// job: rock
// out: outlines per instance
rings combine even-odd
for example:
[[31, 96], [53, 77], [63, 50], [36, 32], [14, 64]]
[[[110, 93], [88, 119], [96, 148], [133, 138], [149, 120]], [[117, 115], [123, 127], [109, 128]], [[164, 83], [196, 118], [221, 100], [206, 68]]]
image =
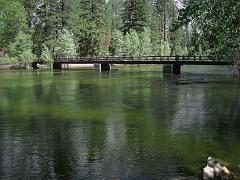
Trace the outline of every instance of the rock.
[[231, 174], [231, 173], [224, 165], [222, 168], [222, 172], [226, 175], [230, 176]]
[[217, 176], [217, 177], [221, 176], [221, 170], [222, 172], [221, 167], [217, 166], [214, 167], [215, 176]]
[[209, 157], [207, 161], [207, 165], [204, 169], [203, 167], [203, 172], [202, 177], [204, 180], [215, 179], [232, 179], [232, 175], [230, 171], [227, 168], [227, 167], [217, 162], [211, 157]]
[[211, 157], [208, 157], [207, 164], [209, 166], [213, 168], [214, 168], [215, 164], [215, 160]]
[[203, 179], [206, 180], [210, 179], [214, 179], [215, 175], [215, 172], [213, 168], [207, 165], [204, 169], [203, 167]]

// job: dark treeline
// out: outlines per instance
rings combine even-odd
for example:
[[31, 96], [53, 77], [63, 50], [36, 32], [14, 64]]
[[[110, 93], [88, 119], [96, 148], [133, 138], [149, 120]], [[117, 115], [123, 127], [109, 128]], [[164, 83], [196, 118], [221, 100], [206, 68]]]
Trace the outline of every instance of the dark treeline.
[[222, 0], [215, 2], [208, 0], [201, 1], [195, 0], [183, 0], [180, 5], [173, 0], [78, 0], [0, 0], [0, 44], [1, 52], [5, 51], [5, 57], [1, 59], [1, 63], [8, 62], [27, 62], [37, 58], [41, 58], [48, 62], [52, 61], [52, 55], [67, 56], [104, 56], [111, 55], [118, 56], [122, 55], [131, 56], [156, 55], [193, 55], [212, 54], [221, 56], [238, 55], [240, 47], [239, 24], [239, 2]]

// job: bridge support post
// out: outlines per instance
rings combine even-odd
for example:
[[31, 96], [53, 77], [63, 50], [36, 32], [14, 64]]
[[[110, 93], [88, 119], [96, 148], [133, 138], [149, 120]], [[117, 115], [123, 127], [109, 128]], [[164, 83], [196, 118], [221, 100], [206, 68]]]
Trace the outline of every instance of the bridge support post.
[[111, 69], [111, 65], [108, 63], [105, 63], [101, 64], [101, 68], [100, 66], [101, 71], [110, 71]]
[[53, 65], [53, 69], [63, 69], [62, 66], [62, 64], [57, 62], [54, 62]]
[[172, 70], [173, 74], [177, 74], [176, 75], [181, 73], [181, 65], [178, 63], [172, 65]]

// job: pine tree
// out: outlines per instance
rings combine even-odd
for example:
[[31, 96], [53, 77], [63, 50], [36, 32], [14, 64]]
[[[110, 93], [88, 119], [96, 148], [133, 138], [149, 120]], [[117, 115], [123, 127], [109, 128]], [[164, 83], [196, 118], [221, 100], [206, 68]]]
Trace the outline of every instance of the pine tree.
[[122, 31], [126, 34], [128, 31], [129, 33], [131, 29], [137, 31], [137, 32], [141, 32], [145, 29], [143, 28], [146, 27], [150, 24], [148, 24], [149, 20], [148, 8], [148, 4], [146, 0], [126, 0], [124, 3], [123, 15], [122, 16], [123, 24]]
[[112, 55], [117, 56], [123, 56], [124, 54], [124, 37], [122, 32], [118, 30], [115, 30], [112, 34], [112, 36], [110, 50], [112, 53]]
[[151, 32], [149, 28], [145, 28], [144, 31], [139, 34], [140, 42], [140, 56], [147, 56], [152, 54], [151, 49], [152, 48], [151, 43]]
[[186, 55], [188, 54], [187, 47], [187, 39], [186, 30], [183, 28], [179, 28], [179, 29], [173, 32], [172, 35], [171, 41], [172, 47], [172, 53], [170, 54], [174, 55], [178, 55], [181, 56]]
[[129, 36], [130, 34], [130, 43], [131, 41], [130, 46], [131, 44], [130, 49], [130, 50], [129, 54], [134, 57], [136, 57], [140, 55], [140, 41], [138, 33], [134, 30], [131, 30]]
[[53, 63], [53, 59], [52, 54], [48, 47], [45, 45], [44, 44], [41, 56], [41, 58], [44, 62], [48, 64]]
[[15, 38], [13, 42], [9, 44], [9, 55], [12, 57], [18, 58], [17, 59], [20, 64], [26, 63], [29, 63], [35, 60], [37, 58], [33, 55], [32, 51], [33, 41], [32, 43], [31, 35], [20, 32]]
[[170, 38], [170, 30], [174, 21], [174, 20], [177, 16], [177, 10], [176, 5], [174, 1], [175, 0], [154, 0], [155, 9], [155, 13], [156, 15], [159, 19], [160, 25], [160, 29], [162, 36], [162, 40], [164, 41], [168, 41]]
[[108, 12], [107, 17], [108, 15], [108, 20], [111, 27], [112, 31], [116, 30], [120, 30], [123, 25], [122, 24], [122, 19], [121, 15], [122, 15], [123, 4], [124, 0], [109, 0], [107, 4]]
[[11, 0], [13, 1], [2, 1], [0, 4], [1, 14], [0, 15], [0, 46], [4, 48], [5, 48], [11, 43], [9, 42], [13, 42], [15, 37], [17, 36], [20, 31], [25, 32], [28, 30], [27, 25], [27, 14], [22, 3], [16, 0]]
[[78, 53], [82, 56], [95, 56], [100, 55], [107, 54], [108, 48], [105, 43], [106, 39], [106, 30], [104, 26], [105, 25], [104, 18], [104, 9], [105, 1], [103, 0], [94, 0], [96, 1], [88, 0], [80, 0], [73, 2], [73, 3], [71, 7], [71, 27], [73, 27], [73, 32], [78, 41]]
[[127, 32], [125, 36], [124, 37], [124, 43], [123, 52], [124, 56], [130, 56], [131, 54], [131, 37], [129, 33]]
[[43, 44], [47, 44], [50, 48], [52, 52], [54, 52], [55, 44], [60, 32], [64, 29], [63, 28], [69, 25], [69, 18], [68, 14], [69, 10], [69, 0], [47, 0], [43, 1], [39, 0], [23, 0], [26, 9], [28, 13], [29, 25], [31, 28], [32, 26], [34, 30], [33, 33], [33, 41], [34, 45], [33, 50], [35, 54], [39, 57], [41, 54], [41, 52]]
[[73, 34], [68, 31], [69, 30], [64, 29], [59, 36], [57, 40], [57, 46], [55, 48], [55, 53], [56, 55], [60, 55], [62, 57], [75, 57], [76, 55], [76, 47], [74, 42], [74, 38]]
[[162, 41], [161, 46], [161, 56], [170, 56], [171, 54], [171, 50], [170, 43], [167, 41]]
[[152, 46], [151, 48], [152, 50], [152, 55], [160, 55], [161, 53], [161, 41], [162, 37], [161, 26], [161, 16], [160, 16], [156, 5], [154, 0], [153, 0], [151, 5], [150, 8], [151, 6], [150, 14], [151, 12], [150, 21], [151, 38], [151, 42]]

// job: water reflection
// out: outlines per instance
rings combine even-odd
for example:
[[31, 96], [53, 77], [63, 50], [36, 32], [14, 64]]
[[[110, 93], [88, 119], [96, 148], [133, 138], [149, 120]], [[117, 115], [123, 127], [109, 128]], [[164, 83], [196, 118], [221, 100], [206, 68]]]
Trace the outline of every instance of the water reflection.
[[162, 77], [157, 69], [150, 70], [132, 69], [128, 71], [113, 71], [109, 74], [102, 74], [92, 71], [76, 71], [48, 73], [30, 72], [26, 73], [14, 72], [6, 72], [0, 79], [2, 83], [0, 87], [0, 155], [0, 178], [5, 179], [34, 179], [38, 178], [45, 179], [113, 179], [144, 178], [149, 179], [164, 178], [168, 179], [174, 177], [194, 175], [198, 173], [206, 156], [213, 155], [220, 157], [234, 165], [240, 164], [239, 154], [240, 150], [239, 118], [240, 114], [238, 110], [240, 106], [239, 89], [228, 86], [224, 83], [215, 83], [218, 77], [205, 75], [203, 81], [211, 79], [210, 83], [200, 84], [189, 83], [179, 84], [181, 81], [193, 77], [186, 74], [180, 77], [168, 76]]
[[195, 129], [202, 131], [203, 131], [204, 123], [205, 123], [207, 119], [205, 105], [204, 107], [205, 99], [205, 86], [203, 85], [193, 85], [191, 86], [178, 86], [176, 93], [177, 98], [175, 107], [176, 109], [174, 116], [170, 122], [172, 123], [170, 128], [171, 134], [186, 133], [184, 132], [189, 133], [189, 132], [194, 130]]

